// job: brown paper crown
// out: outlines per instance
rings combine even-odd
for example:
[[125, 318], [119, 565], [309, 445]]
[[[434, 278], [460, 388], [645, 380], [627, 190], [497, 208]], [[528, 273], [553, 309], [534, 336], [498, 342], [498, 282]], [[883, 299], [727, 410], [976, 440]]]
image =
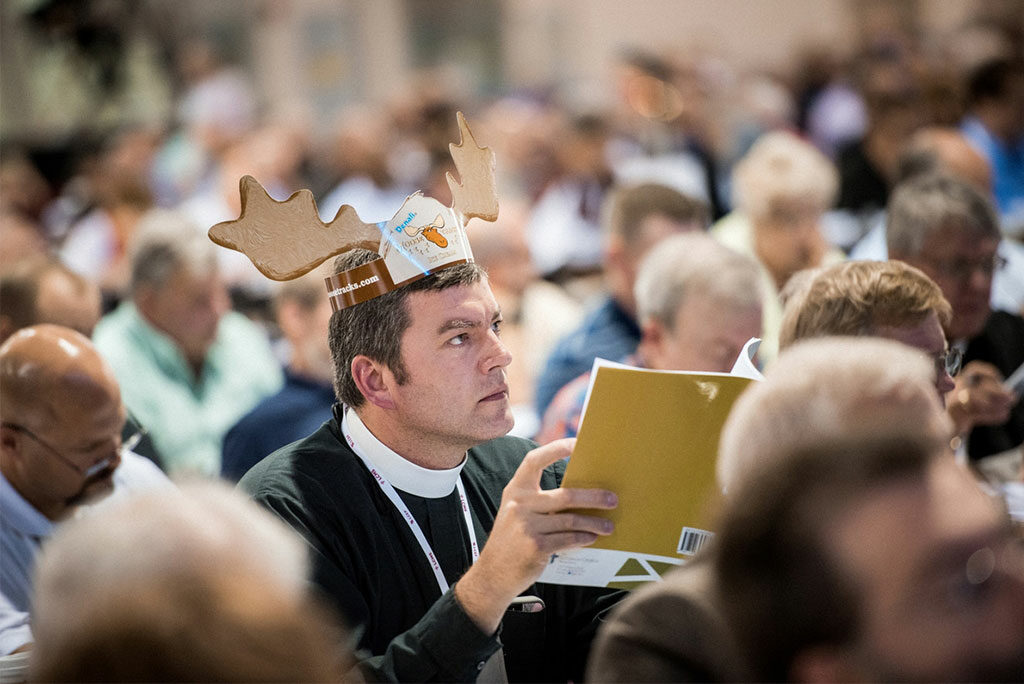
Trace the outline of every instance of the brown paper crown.
[[332, 221], [326, 224], [320, 219], [311, 191], [300, 189], [283, 202], [275, 201], [251, 175], [240, 179], [241, 211], [238, 219], [217, 224], [208, 230], [210, 239], [221, 246], [244, 253], [264, 276], [277, 281], [291, 280], [309, 272], [329, 258], [358, 247], [374, 250], [382, 256], [368, 263], [326, 278], [330, 300], [335, 311], [367, 300], [448, 267], [474, 260], [464, 227], [473, 216], [494, 222], [498, 213], [494, 153], [488, 148], [478, 146], [461, 111], [457, 116], [462, 141], [448, 146], [462, 183], [446, 174], [453, 199], [451, 208], [419, 192], [408, 197], [393, 218], [384, 224], [363, 223], [352, 206], [343, 204]]

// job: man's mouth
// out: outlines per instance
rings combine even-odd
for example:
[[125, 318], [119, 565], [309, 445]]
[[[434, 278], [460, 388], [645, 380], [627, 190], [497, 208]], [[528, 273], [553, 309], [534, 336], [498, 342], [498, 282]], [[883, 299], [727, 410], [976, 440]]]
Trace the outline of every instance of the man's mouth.
[[479, 401], [483, 402], [487, 402], [505, 400], [508, 398], [508, 389], [506, 385], [497, 391], [491, 394], [486, 396]]

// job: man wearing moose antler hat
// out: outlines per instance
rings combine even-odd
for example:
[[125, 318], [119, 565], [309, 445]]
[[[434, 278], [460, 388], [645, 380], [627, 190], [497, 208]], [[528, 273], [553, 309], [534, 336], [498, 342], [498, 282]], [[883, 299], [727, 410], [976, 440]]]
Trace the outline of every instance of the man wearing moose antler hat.
[[574, 441], [565, 439], [534, 450], [533, 443], [505, 435], [513, 425], [505, 369], [512, 359], [500, 338], [501, 313], [481, 268], [474, 264], [463, 227], [472, 216], [493, 220], [497, 214], [492, 153], [476, 145], [460, 114], [463, 145], [451, 146], [462, 184], [448, 176], [454, 199], [452, 208], [416, 193], [390, 222], [379, 226], [362, 224], [351, 207], [343, 207], [331, 224], [321, 224], [308, 192], [302, 191], [283, 204], [272, 201], [251, 177], [242, 180], [243, 208], [240, 219], [210, 229], [213, 241], [247, 253], [264, 274], [281, 280], [297, 276], [331, 255], [341, 253], [327, 287], [335, 309], [329, 330], [338, 400], [332, 419], [309, 437], [277, 451], [248, 472], [240, 486], [297, 530], [313, 549], [316, 582], [359, 636], [363, 673], [374, 679], [417, 681], [581, 680], [597, 614], [619, 597], [605, 590], [534, 584], [553, 553], [590, 543], [612, 530], [610, 521], [577, 510], [614, 508], [617, 498], [608, 491], [557, 488]]

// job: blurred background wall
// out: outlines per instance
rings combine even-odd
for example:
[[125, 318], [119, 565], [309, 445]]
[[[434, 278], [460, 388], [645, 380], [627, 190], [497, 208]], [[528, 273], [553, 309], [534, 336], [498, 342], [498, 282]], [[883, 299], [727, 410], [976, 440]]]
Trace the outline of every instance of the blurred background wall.
[[839, 58], [851, 54], [867, 35], [899, 26], [946, 42], [970, 20], [1017, 15], [1024, 24], [1024, 9], [1018, 0], [899, 1], [825, 0], [658, 0], [628, 3], [614, 0], [161, 0], [4, 0], [0, 5], [0, 85], [0, 133], [5, 138], [55, 140], [85, 130], [131, 121], [164, 122], [171, 114], [172, 97], [185, 81], [179, 51], [190, 40], [205, 39], [215, 46], [220, 56], [251, 74], [264, 107], [306, 109], [314, 126], [327, 128], [338, 108], [349, 102], [398, 97], [426, 67], [440, 74], [447, 87], [482, 96], [523, 88], [561, 88], [579, 102], [598, 102], [610, 98], [608, 73], [623, 50], [633, 48], [713, 56], [734, 70], [758, 69], [783, 74], [806, 49], [824, 48]]

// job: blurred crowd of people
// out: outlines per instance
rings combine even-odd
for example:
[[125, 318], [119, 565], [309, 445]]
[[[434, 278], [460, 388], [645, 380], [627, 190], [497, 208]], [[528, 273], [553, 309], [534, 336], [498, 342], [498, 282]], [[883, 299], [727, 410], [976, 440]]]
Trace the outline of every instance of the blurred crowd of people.
[[[4, 602], [0, 605], [0, 646], [3, 656], [38, 639], [44, 656], [36, 676], [55, 679], [149, 677], [143, 658], [104, 671], [133, 632], [155, 635], [175, 609], [185, 620], [210, 621], [215, 647], [137, 642], [169, 662], [192, 650], [208, 669], [165, 670], [172, 677], [338, 679], [354, 659], [332, 617], [316, 608], [295, 580], [309, 571], [290, 537], [249, 503], [216, 487], [178, 490], [170, 500], [151, 493], [172, 490], [166, 476], [237, 481], [268, 454], [313, 433], [338, 411], [336, 370], [327, 337], [333, 319], [322, 278], [327, 270], [285, 284], [272, 283], [241, 253], [217, 247], [206, 237], [210, 226], [239, 217], [242, 208], [238, 181], [249, 174], [280, 202], [302, 188], [312, 190], [323, 222], [349, 204], [364, 222], [386, 222], [416, 190], [451, 205], [449, 144], [459, 142], [456, 112], [465, 111], [477, 140], [495, 151], [501, 214], [495, 223], [471, 222], [466, 233], [500, 310], [515, 435], [545, 444], [576, 435], [593, 359], [623, 361], [650, 369], [728, 372], [748, 339], [762, 338], [758, 361], [769, 378], [751, 394], [722, 437], [719, 483], [729, 495], [720, 542], [675, 581], [682, 596], [716, 597], [680, 627], [657, 612], [665, 596], [637, 593], [609, 625], [587, 675], [596, 680], [695, 677], [701, 679], [998, 678], [1024, 667], [1024, 571], [990, 501], [979, 497], [970, 471], [1024, 522], [1024, 35], [997, 26], [975, 26], [973, 49], [926, 50], [924, 42], [898, 32], [875, 35], [855, 56], [807, 53], [788, 76], [740, 72], [709, 58], [635, 51], [623, 55], [614, 71], [614, 105], [588, 111], [567, 104], [563, 92], [512, 93], [473, 102], [451, 97], [431, 82], [395, 101], [348, 106], [329, 139], [313, 140], [307, 119], [259, 99], [242, 70], [219, 60], [209, 46], [191, 44], [181, 60], [184, 87], [165, 128], [126, 127], [68, 152], [74, 169], [66, 178], [46, 176], [29, 149], [5, 143], [0, 161], [0, 390], [3, 398]], [[877, 607], [846, 585], [880, 583], [885, 562], [859, 554], [854, 540], [884, 519], [897, 542], [915, 535], [891, 521], [909, 502], [930, 502], [927, 531], [943, 542], [957, 525], [935, 509], [964, 500], [971, 542], [1000, 555], [972, 586], [997, 586], [1006, 599], [985, 621], [990, 659], [913, 661], [924, 642], [886, 642], [905, 615], [856, 631]], [[160, 567], [166, 587], [202, 587], [205, 603], [179, 599], [177, 609], [153, 604], [154, 615], [129, 613], [107, 592], [118, 581], [141, 595], [153, 589], [144, 579]], [[107, 539], [90, 512], [59, 533], [58, 523], [98, 490], [151, 491], [109, 523], [126, 532]], [[799, 581], [840, 596], [833, 614], [801, 610], [784, 585]], [[696, 629], [695, 644], [713, 635], [717, 647], [699, 655], [665, 654], [664, 636]], [[255, 670], [244, 645], [231, 642], [239, 626], [259, 622], [251, 649], [283, 669]], [[41, 562], [35, 607], [29, 578], [40, 541], [54, 533], [53, 550]], [[91, 554], [132, 558], [142, 546], [148, 553], [130, 568], [112, 562], [87, 571]], [[838, 577], [811, 578], [802, 546], [826, 560]], [[888, 339], [809, 347], [806, 339], [837, 335]], [[61, 459], [60, 477], [33, 464], [41, 448]], [[67, 635], [101, 615], [95, 644]], [[970, 625], [935, 642], [964, 644]], [[829, 475], [828, 460], [842, 454], [849, 466]], [[117, 443], [101, 460], [80, 455]], [[774, 630], [772, 618], [807, 629]], [[190, 572], [168, 573], [176, 556]], [[791, 538], [770, 540], [784, 522]], [[237, 563], [228, 581], [215, 571]]]

